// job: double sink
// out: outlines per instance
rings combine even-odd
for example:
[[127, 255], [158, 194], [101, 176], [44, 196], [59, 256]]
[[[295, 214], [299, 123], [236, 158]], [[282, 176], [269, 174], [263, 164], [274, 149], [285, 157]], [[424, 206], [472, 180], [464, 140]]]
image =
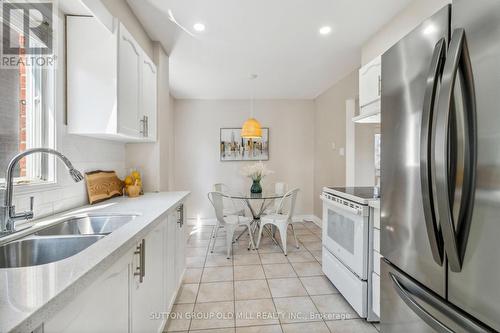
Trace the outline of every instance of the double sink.
[[34, 266], [46, 264], [64, 259], [77, 254], [108, 235], [122, 226], [135, 219], [137, 215], [130, 214], [120, 215], [86, 215], [71, 216], [45, 228], [38, 230], [27, 236], [0, 246], [0, 268], [8, 268]]

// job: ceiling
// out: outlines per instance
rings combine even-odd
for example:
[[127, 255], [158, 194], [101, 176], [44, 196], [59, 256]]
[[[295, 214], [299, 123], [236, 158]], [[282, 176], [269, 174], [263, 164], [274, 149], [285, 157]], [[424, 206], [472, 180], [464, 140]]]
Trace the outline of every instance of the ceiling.
[[[170, 80], [171, 92], [175, 98], [206, 99], [247, 99], [253, 95], [258, 99], [312, 99], [360, 65], [361, 47], [363, 43], [408, 4], [410, 0], [189, 0], [126, 0], [152, 39], [160, 42], [170, 55]], [[169, 8], [176, 21], [193, 32], [193, 23], [200, 22], [205, 24], [206, 30], [193, 36], [183, 31], [168, 19]], [[332, 32], [325, 36], [319, 34], [317, 29], [326, 25], [332, 26]], [[253, 81], [248, 77], [256, 73], [259, 77]]]

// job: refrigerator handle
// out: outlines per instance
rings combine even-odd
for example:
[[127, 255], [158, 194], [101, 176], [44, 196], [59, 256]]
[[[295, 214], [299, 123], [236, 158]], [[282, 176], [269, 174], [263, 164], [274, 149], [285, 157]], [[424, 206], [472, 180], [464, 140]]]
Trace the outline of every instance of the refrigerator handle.
[[[438, 102], [438, 111], [436, 122], [434, 157], [436, 172], [436, 191], [439, 217], [446, 253], [452, 272], [461, 272], [472, 216], [475, 187], [477, 146], [476, 113], [475, 95], [471, 63], [464, 29], [460, 28], [454, 30], [447, 55], [443, 72], [441, 89]], [[464, 107], [463, 109], [465, 122], [464, 135], [465, 142], [464, 157], [464, 169], [463, 184], [456, 228], [452, 211], [452, 202], [449, 192], [449, 186], [454, 180], [450, 178], [448, 167], [449, 160], [449, 122], [451, 110], [454, 106], [454, 89], [459, 70], [462, 78], [460, 87], [462, 91]]]
[[436, 216], [436, 212], [434, 208], [434, 201], [433, 190], [435, 186], [433, 183], [432, 171], [430, 163], [431, 159], [431, 146], [433, 112], [435, 107], [436, 93], [445, 60], [446, 42], [444, 37], [439, 40], [435, 46], [427, 78], [427, 83], [424, 98], [421, 126], [420, 143], [420, 176], [423, 205], [427, 234], [431, 249], [433, 258], [436, 263], [441, 266], [443, 262], [443, 243], [442, 236], [438, 228]]
[[388, 274], [393, 284], [395, 290], [398, 295], [411, 310], [420, 318], [435, 330], [441, 333], [455, 332], [434, 316], [414, 299], [417, 298], [428, 305], [448, 319], [456, 325], [464, 329], [465, 332], [488, 333], [494, 332], [492, 329], [479, 322], [474, 318], [452, 305], [447, 303], [412, 281], [406, 278], [403, 283], [394, 273], [389, 272]]
[[395, 290], [400, 297], [405, 303], [414, 313], [435, 330], [438, 332], [449, 333], [455, 333], [450, 328], [440, 321], [432, 316], [428, 311], [415, 301], [410, 292], [406, 288], [405, 289], [394, 274], [388, 273], [394, 285]]

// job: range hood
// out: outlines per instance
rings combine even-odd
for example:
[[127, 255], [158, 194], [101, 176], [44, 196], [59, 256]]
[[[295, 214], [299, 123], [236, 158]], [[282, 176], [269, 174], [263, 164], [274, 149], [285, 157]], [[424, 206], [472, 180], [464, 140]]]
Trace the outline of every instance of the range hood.
[[361, 108], [360, 111], [359, 115], [352, 118], [352, 121], [356, 123], [380, 123], [381, 121], [380, 106], [380, 99], [378, 99], [378, 100]]

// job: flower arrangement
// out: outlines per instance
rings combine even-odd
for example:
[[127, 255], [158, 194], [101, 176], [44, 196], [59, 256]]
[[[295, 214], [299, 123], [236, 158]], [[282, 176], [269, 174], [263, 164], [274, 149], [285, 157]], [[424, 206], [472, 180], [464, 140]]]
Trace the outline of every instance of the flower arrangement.
[[241, 174], [244, 176], [252, 179], [253, 183], [251, 190], [252, 193], [262, 193], [262, 188], [260, 182], [264, 177], [270, 174], [274, 173], [274, 171], [268, 170], [262, 162], [263, 161], [259, 161], [259, 162], [249, 165], [244, 166], [241, 170]]

